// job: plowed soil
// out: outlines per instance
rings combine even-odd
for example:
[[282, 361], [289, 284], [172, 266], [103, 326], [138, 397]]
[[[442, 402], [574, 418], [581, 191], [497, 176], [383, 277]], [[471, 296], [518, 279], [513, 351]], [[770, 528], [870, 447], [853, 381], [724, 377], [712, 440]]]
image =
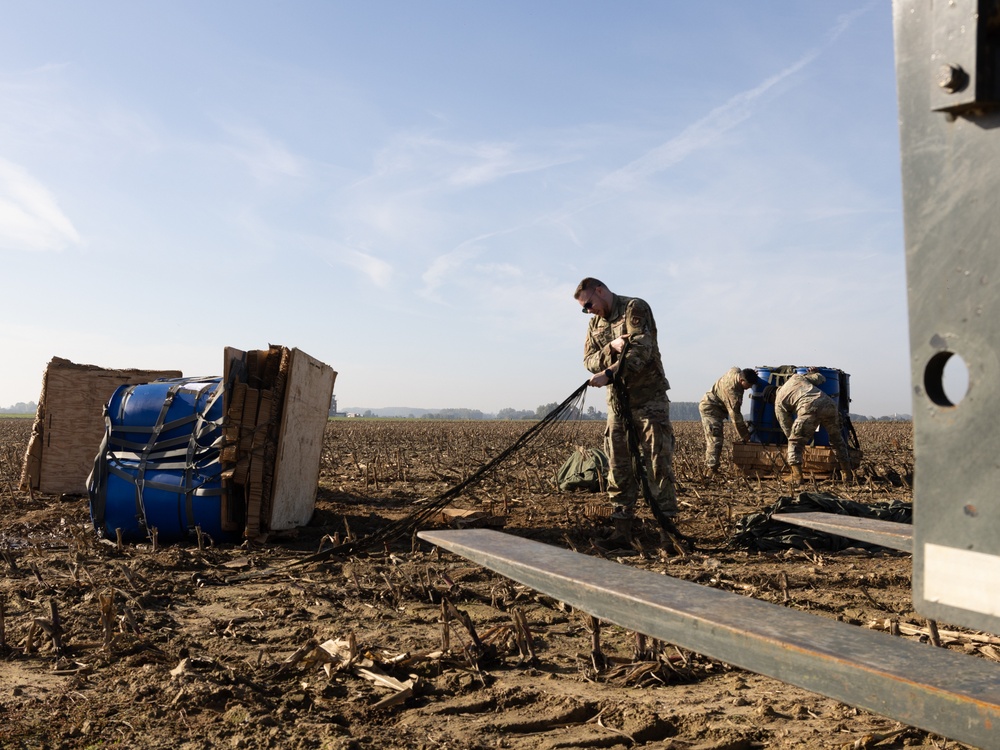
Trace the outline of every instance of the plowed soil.
[[[346, 538], [363, 538], [455, 485], [509, 446], [531, 423], [335, 420], [327, 428], [315, 517], [307, 528], [263, 544], [119, 544], [97, 538], [90, 523], [88, 498], [31, 495], [17, 487], [31, 420], [1, 419], [0, 424], [0, 747], [7, 748], [584, 748], [962, 748], [962, 744], [605, 623], [596, 637], [590, 616], [410, 536], [355, 554], [290, 568], [290, 564]], [[452, 504], [502, 522], [506, 532], [857, 625], [881, 630], [900, 629], [902, 638], [929, 641], [929, 623], [911, 608], [909, 555], [885, 550], [755, 552], [726, 547], [738, 518], [770, 506], [790, 490], [778, 477], [746, 479], [731, 467], [709, 481], [701, 477], [701, 425], [679, 422], [676, 467], [681, 490], [680, 530], [697, 540], [696, 552], [665, 551], [647, 513], [627, 554], [605, 553], [593, 543], [610, 533], [599, 494], [559, 493], [551, 478], [575, 444], [601, 446], [602, 423], [582, 422], [555, 429], [549, 441], [506, 464]], [[912, 438], [909, 423], [857, 424], [865, 459], [856, 485], [821, 480], [808, 488], [867, 503], [911, 500]], [[939, 622], [942, 647], [996, 660], [1000, 644]]]

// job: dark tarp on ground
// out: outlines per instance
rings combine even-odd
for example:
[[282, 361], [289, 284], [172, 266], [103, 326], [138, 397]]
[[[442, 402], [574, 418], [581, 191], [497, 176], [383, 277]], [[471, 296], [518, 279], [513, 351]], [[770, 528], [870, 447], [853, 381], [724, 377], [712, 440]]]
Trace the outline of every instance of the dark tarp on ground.
[[851, 547], [867, 549], [886, 549], [880, 546], [772, 520], [771, 516], [776, 513], [821, 512], [883, 520], [892, 522], [912, 524], [912, 504], [900, 502], [867, 504], [838, 498], [824, 493], [803, 492], [794, 497], [783, 496], [771, 507], [761, 512], [740, 517], [736, 523], [736, 530], [729, 542], [730, 547], [761, 551], [773, 551], [790, 549], [837, 551]]

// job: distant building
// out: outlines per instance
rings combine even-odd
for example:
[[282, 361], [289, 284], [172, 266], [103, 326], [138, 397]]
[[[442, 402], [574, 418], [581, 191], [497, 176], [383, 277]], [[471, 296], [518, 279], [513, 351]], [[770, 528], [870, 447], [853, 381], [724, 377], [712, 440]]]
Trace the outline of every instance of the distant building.
[[338, 412], [337, 399], [335, 394], [331, 396], [331, 402], [328, 415], [331, 417], [340, 417], [345, 415]]

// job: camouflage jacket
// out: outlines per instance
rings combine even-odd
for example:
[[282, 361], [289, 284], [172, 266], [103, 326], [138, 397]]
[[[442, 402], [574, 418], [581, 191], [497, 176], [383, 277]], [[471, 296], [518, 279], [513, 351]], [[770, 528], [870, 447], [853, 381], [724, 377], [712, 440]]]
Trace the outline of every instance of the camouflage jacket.
[[775, 398], [775, 406], [776, 410], [780, 408], [800, 416], [814, 401], [830, 397], [817, 387], [825, 382], [825, 378], [819, 371], [814, 373], [798, 374], [792, 375], [777, 391]]
[[609, 345], [622, 334], [628, 333], [630, 342], [624, 365], [623, 372], [619, 372], [618, 377], [624, 376], [630, 402], [633, 407], [657, 399], [667, 401], [666, 392], [669, 388], [658, 347], [656, 324], [648, 304], [640, 299], [614, 295], [612, 301], [611, 310], [607, 319], [595, 315], [591, 317], [586, 337], [584, 363], [589, 372], [597, 373], [616, 365], [619, 355]]
[[742, 437], [747, 436], [747, 430], [742, 413], [742, 407], [744, 391], [740, 383], [742, 372], [740, 368], [734, 366], [715, 382], [712, 388], [703, 396], [702, 403], [708, 403], [714, 406], [725, 408], [738, 433]]

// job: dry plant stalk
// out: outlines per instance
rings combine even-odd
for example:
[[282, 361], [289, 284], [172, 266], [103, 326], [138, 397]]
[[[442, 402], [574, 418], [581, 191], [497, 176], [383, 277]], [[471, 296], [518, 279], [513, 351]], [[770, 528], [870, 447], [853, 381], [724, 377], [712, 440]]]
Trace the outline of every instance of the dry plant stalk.
[[54, 600], [50, 600], [50, 619], [46, 620], [43, 618], [34, 618], [33, 623], [33, 629], [41, 629], [51, 639], [55, 652], [60, 655], [63, 651], [63, 632], [57, 608]]
[[513, 632], [514, 630], [515, 641], [519, 651], [520, 656], [532, 660], [536, 659], [536, 654], [534, 648], [534, 640], [525, 615], [523, 608], [519, 607], [514, 607], [511, 612], [511, 618], [514, 624]]
[[0, 557], [2, 557], [10, 569], [12, 573], [18, 573], [19, 569], [17, 565], [16, 558], [9, 550], [5, 549], [0, 552]]
[[27, 632], [24, 643], [24, 653], [29, 654], [35, 652], [35, 640], [40, 630], [36, 621], [32, 621]]
[[941, 642], [936, 621], [932, 619], [928, 619], [927, 624], [930, 640], [935, 647], [941, 647]]
[[106, 593], [99, 594], [100, 622], [104, 638], [103, 647], [105, 651], [110, 651], [113, 638], [113, 625], [116, 619], [116, 615], [114, 601], [114, 593], [113, 590]]
[[291, 655], [281, 664], [276, 674], [280, 675], [298, 663], [318, 646], [319, 642], [314, 638], [310, 638], [304, 643]]
[[37, 582], [43, 587], [46, 585], [37, 566], [33, 561], [29, 561], [29, 568]]
[[601, 624], [599, 619], [593, 616], [589, 616], [589, 622], [591, 633], [591, 658], [594, 669], [598, 672], [602, 671], [606, 665], [606, 660], [601, 650], [600, 640], [601, 628]]
[[442, 625], [441, 634], [441, 650], [445, 653], [450, 653], [450, 637], [449, 614], [446, 602], [443, 599], [440, 606], [441, 610], [441, 621]]

